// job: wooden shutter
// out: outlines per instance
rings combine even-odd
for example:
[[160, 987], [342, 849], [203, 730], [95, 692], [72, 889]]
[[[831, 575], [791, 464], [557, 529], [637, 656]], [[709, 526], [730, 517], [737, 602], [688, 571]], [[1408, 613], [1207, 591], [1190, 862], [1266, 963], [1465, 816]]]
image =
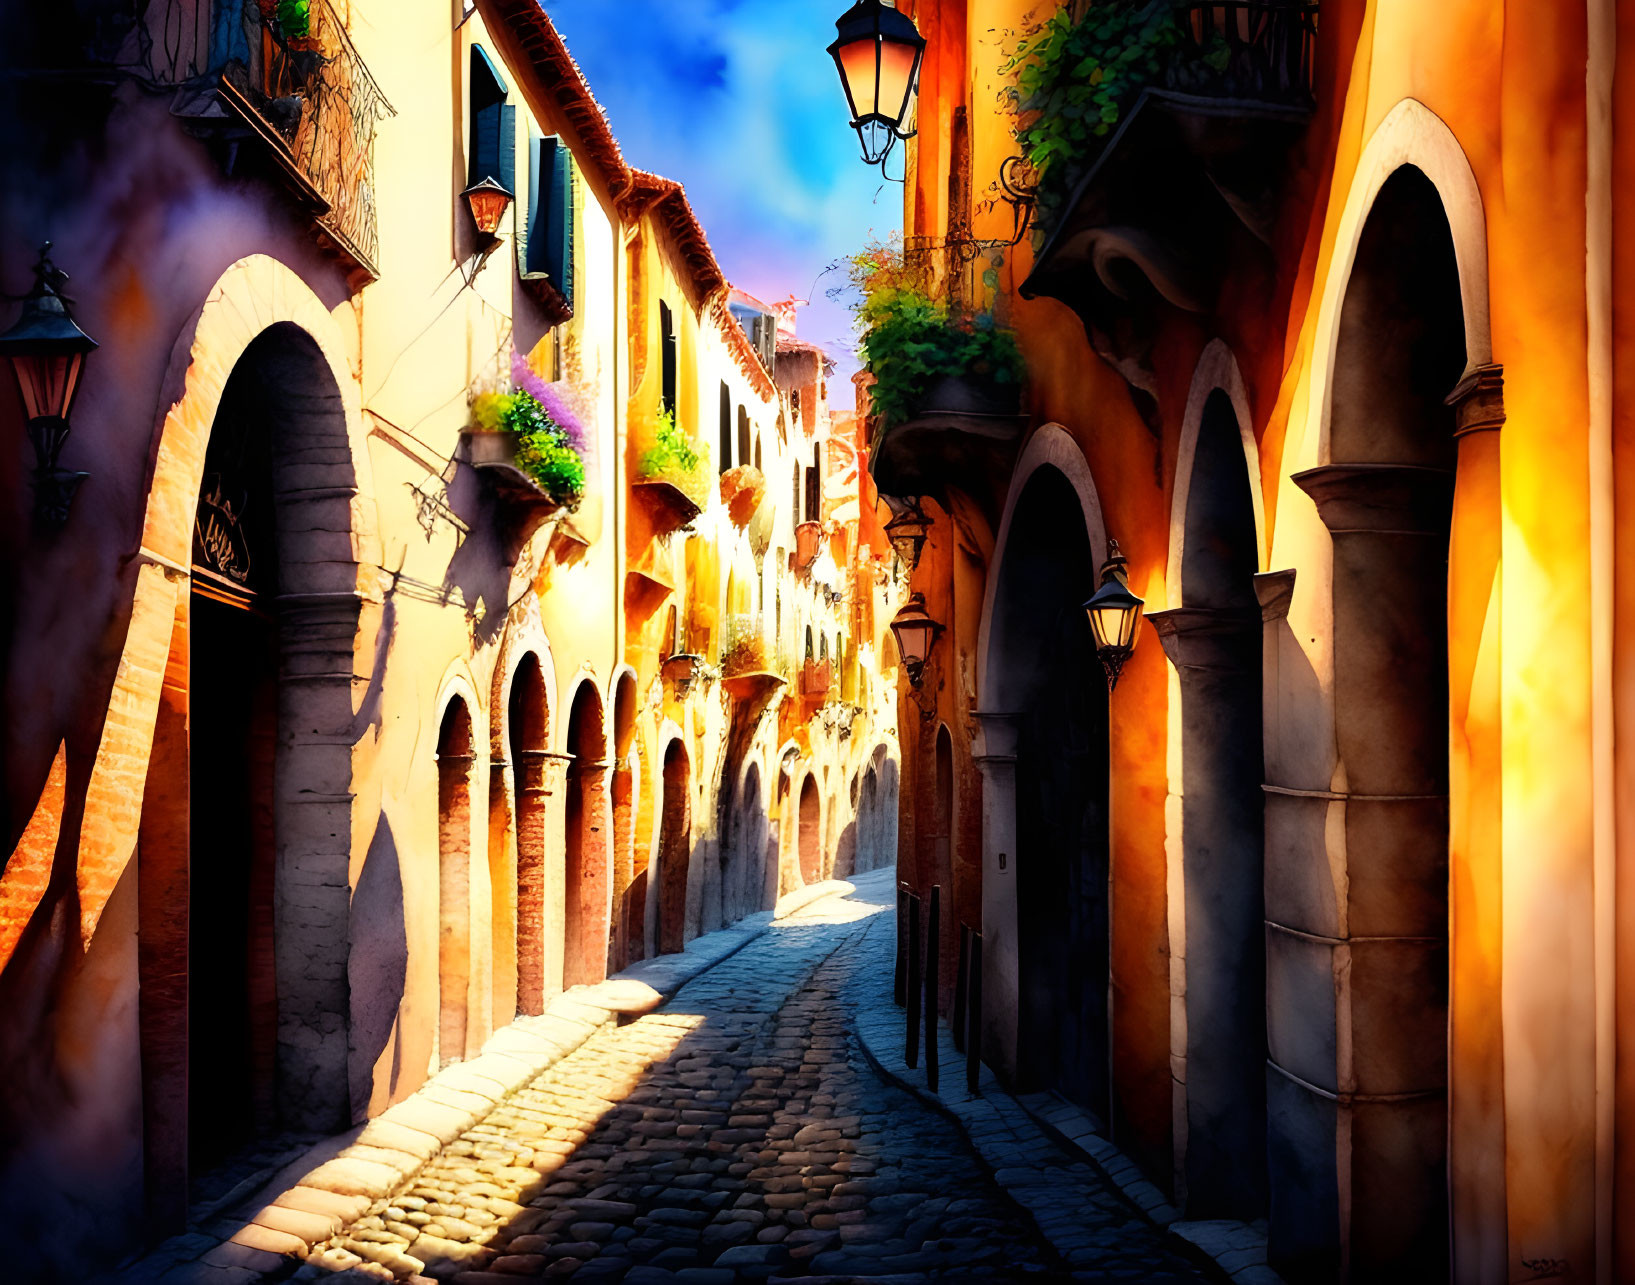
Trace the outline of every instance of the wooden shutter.
[[505, 103], [506, 86], [496, 67], [481, 47], [473, 45], [471, 55], [470, 104], [470, 140], [468, 162], [468, 184], [475, 184], [486, 178], [493, 178], [515, 195], [515, 155], [516, 121], [515, 108]]
[[547, 277], [571, 309], [574, 303], [573, 253], [575, 216], [573, 159], [570, 151], [558, 136], [543, 136], [530, 139], [528, 209], [528, 231], [523, 268], [524, 277]]

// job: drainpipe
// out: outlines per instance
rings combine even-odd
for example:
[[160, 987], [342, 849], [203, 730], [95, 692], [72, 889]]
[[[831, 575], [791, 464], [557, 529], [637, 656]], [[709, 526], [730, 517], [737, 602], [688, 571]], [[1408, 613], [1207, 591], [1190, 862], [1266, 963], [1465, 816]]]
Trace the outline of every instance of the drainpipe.
[[1615, 1074], [1615, 937], [1616, 821], [1612, 666], [1615, 609], [1612, 295], [1613, 147], [1612, 104], [1616, 41], [1615, 0], [1587, 0], [1586, 137], [1587, 141], [1586, 266], [1591, 637], [1593, 822], [1593, 900], [1596, 1045], [1595, 1188], [1596, 1279], [1599, 1285], [1611, 1285], [1613, 1277]]

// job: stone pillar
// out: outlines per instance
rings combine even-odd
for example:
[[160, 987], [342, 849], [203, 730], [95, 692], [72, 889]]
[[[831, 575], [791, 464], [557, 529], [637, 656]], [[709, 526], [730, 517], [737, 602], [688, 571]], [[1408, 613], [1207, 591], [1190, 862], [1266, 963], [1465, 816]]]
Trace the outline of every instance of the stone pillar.
[[139, 1019], [142, 1078], [143, 1150], [147, 1227], [155, 1241], [186, 1229], [188, 1205], [189, 1099], [189, 856], [190, 852], [189, 593], [177, 594], [172, 642], [166, 665], [143, 796], [137, 846]]
[[1014, 1077], [1018, 1064], [1020, 982], [1016, 868], [1016, 794], [1015, 773], [1020, 714], [982, 711], [976, 715], [981, 725], [980, 752], [973, 756], [983, 779], [982, 933], [983, 937], [982, 980], [982, 1057], [1003, 1077]]
[[610, 760], [573, 761], [568, 771], [568, 789], [579, 791], [579, 827], [577, 861], [576, 886], [566, 887], [566, 895], [577, 909], [577, 918], [570, 917], [569, 924], [577, 923], [579, 940], [567, 942], [563, 983], [565, 987], [598, 982], [606, 977], [612, 887], [610, 853], [611, 815], [608, 783]]
[[566, 797], [569, 767], [574, 756], [553, 752], [542, 752], [540, 756], [540, 787], [543, 798], [542, 821], [545, 843], [541, 880], [542, 930], [542, 996], [548, 998], [564, 988], [566, 903], [565, 859]]
[[356, 814], [354, 691], [367, 687], [368, 677], [357, 673], [357, 645], [363, 601], [356, 592], [338, 591], [280, 597], [279, 744], [276, 767], [275, 837], [278, 851], [275, 900], [279, 1113], [286, 1127], [323, 1133], [339, 1131], [351, 1121], [348, 1075], [351, 858]]
[[1179, 679], [1181, 737], [1180, 858], [1181, 934], [1171, 933], [1172, 967], [1181, 974], [1179, 1022], [1172, 1021], [1172, 1068], [1185, 1105], [1177, 1126], [1177, 1189], [1184, 1192], [1188, 1217], [1258, 1219], [1265, 1211], [1265, 928], [1261, 729], [1262, 623], [1260, 611], [1183, 608], [1149, 615]]
[[1341, 1273], [1358, 1282], [1380, 1279], [1410, 1261], [1429, 1278], [1442, 1279], [1447, 1269], [1447, 970], [1448, 862], [1447, 550], [1453, 474], [1444, 470], [1392, 464], [1340, 464], [1309, 470], [1292, 479], [1312, 497], [1332, 538], [1334, 787], [1326, 790], [1296, 789], [1276, 779], [1267, 782], [1267, 938], [1272, 1261], [1301, 1278]]
[[547, 883], [547, 802], [551, 792], [548, 782], [551, 756], [545, 751], [519, 751], [512, 767], [515, 780], [516, 815], [515, 820], [517, 865], [515, 873], [517, 1012], [526, 1015], [543, 1014], [546, 993]]

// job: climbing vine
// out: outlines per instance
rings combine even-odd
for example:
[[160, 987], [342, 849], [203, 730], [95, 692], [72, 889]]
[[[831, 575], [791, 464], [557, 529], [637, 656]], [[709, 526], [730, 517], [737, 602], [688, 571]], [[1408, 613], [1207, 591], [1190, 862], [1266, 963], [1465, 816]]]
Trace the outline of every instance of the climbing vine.
[[1184, 90], [1196, 88], [1225, 69], [1230, 55], [1225, 41], [1215, 35], [1200, 46], [1184, 26], [1179, 0], [1153, 0], [1132, 4], [1127, 0], [1094, 0], [1076, 20], [1065, 5], [1037, 26], [1020, 33], [1001, 70], [1015, 78], [1002, 94], [1015, 115], [1014, 132], [1024, 156], [1038, 175], [1037, 201], [1040, 226], [1053, 226], [1073, 189], [1144, 90], [1152, 85]]
[[874, 381], [869, 390], [873, 414], [886, 426], [910, 419], [933, 385], [942, 378], [957, 377], [1002, 387], [1018, 385], [1023, 377], [1023, 362], [1013, 333], [997, 326], [990, 312], [952, 313], [946, 304], [930, 296], [921, 286], [921, 274], [906, 258], [898, 241], [874, 244], [845, 260], [844, 267], [858, 299], [854, 310], [860, 333], [859, 355]]

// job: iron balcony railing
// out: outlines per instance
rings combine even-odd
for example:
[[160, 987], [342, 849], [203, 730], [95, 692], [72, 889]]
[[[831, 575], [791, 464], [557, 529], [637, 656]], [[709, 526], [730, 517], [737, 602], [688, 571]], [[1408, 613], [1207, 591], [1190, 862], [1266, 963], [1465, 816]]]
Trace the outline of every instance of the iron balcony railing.
[[261, 10], [259, 44], [241, 73], [231, 62], [221, 72], [228, 98], [238, 89], [249, 108], [278, 136], [268, 142], [283, 146], [300, 177], [317, 193], [324, 205], [314, 220], [371, 277], [378, 276], [379, 249], [372, 149], [376, 124], [392, 111], [329, 0], [310, 0], [306, 32], [285, 32], [274, 14]]
[[[395, 113], [357, 50], [331, 0], [307, 0], [304, 19], [295, 6], [286, 6], [290, 24], [280, 20], [278, 0], [152, 0], [144, 6], [131, 1], [130, 33], [105, 60], [155, 86], [175, 86], [172, 111], [196, 133], [209, 136], [235, 117], [263, 143], [271, 161], [308, 208], [322, 239], [371, 280], [378, 275], [379, 247], [373, 139], [378, 122]], [[232, 116], [224, 118], [217, 99], [229, 106]]]
[[1225, 63], [1221, 70], [1203, 75], [1206, 92], [1259, 101], [1308, 102], [1313, 94], [1318, 5], [1310, 0], [1195, 0], [1185, 6], [1185, 29], [1203, 57], [1216, 56], [1224, 45]]

